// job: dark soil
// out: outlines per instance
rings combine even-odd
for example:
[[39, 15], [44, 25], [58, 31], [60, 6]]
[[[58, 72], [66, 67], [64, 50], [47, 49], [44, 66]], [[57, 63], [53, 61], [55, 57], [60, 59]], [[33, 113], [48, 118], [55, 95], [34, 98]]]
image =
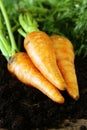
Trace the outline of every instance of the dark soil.
[[[72, 99], [68, 96], [67, 92], [64, 92], [63, 94], [66, 100], [65, 103], [60, 105], [60, 104], [55, 103], [48, 98], [39, 91], [34, 88], [26, 86], [20, 82], [8, 72], [6, 65], [6, 62], [4, 57], [0, 54], [0, 128], [5, 128], [8, 130], [28, 130], [37, 128], [41, 129], [41, 130], [45, 128], [45, 130], [48, 128], [57, 128], [71, 126], [72, 122], [74, 125], [77, 121], [79, 119], [87, 121], [87, 58], [77, 57], [75, 58], [75, 62], [76, 70], [78, 81], [80, 93], [80, 97], [78, 101], [76, 101]], [[87, 122], [80, 124], [79, 129], [82, 130], [86, 130], [87, 128]]]

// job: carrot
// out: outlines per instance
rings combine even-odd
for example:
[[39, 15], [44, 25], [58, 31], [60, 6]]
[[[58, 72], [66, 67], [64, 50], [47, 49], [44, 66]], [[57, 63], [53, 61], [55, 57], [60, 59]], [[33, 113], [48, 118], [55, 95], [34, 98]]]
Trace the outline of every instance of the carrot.
[[58, 66], [61, 72], [66, 83], [67, 84], [66, 89], [71, 97], [75, 99], [78, 99], [79, 97], [79, 93], [77, 79], [75, 70], [74, 59], [75, 59], [74, 50], [72, 43], [66, 38], [61, 36], [59, 36], [55, 35], [57, 36], [52, 36], [51, 38], [53, 42], [53, 46], [55, 50], [57, 60]]
[[34, 64], [47, 79], [59, 89], [62, 90], [64, 90], [65, 84], [65, 83], [59, 70], [56, 62], [56, 58], [54, 50], [49, 36], [44, 32], [38, 31], [39, 32], [35, 31], [37, 32], [32, 32], [27, 35], [24, 41], [24, 46], [27, 52], [31, 59]]
[[10, 73], [11, 73], [17, 77], [17, 79], [18, 79], [23, 83], [24, 83], [29, 86], [31, 85], [36, 88], [49, 97], [49, 98], [58, 103], [64, 103], [64, 99], [63, 97], [55, 86], [50, 83], [40, 72], [33, 64], [26, 52], [20, 52], [17, 46], [16, 45], [15, 40], [13, 34], [11, 30], [11, 26], [3, 4], [1, 0], [0, 1], [0, 7], [5, 20], [6, 26], [8, 31], [9, 37], [10, 42], [8, 42], [8, 41], [4, 35], [3, 30], [4, 32], [3, 28], [4, 24], [3, 25], [1, 18], [0, 21], [0, 49], [2, 53], [8, 62], [7, 63], [7, 67]]
[[16, 53], [14, 56], [13, 55], [9, 61], [7, 66], [9, 71], [19, 79], [20, 81], [29, 86], [30, 85], [41, 91], [43, 93], [49, 97], [49, 98], [58, 103], [64, 103], [64, 99], [63, 97], [60, 93], [56, 87], [55, 87], [45, 78], [44, 77], [37, 69], [33, 64], [28, 55], [26, 54], [28, 53], [22, 52], [18, 53], [20, 52]]
[[[22, 26], [25, 30], [28, 34], [25, 36], [24, 43], [24, 47], [26, 51], [30, 57], [33, 63], [46, 78], [54, 85], [59, 89], [62, 90], [64, 90], [66, 85], [59, 69], [56, 62], [56, 58], [54, 50], [52, 44], [52, 42], [49, 36], [44, 32], [38, 30], [38, 29], [34, 27], [33, 28], [33, 32], [31, 28], [31, 32], [27, 32], [28, 31], [26, 30], [32, 26], [32, 22], [28, 28], [24, 28], [24, 27], [26, 24], [26, 19], [31, 19], [30, 15], [25, 16], [29, 18], [24, 19], [24, 18], [21, 14], [20, 19], [21, 19], [20, 21]], [[30, 24], [30, 21], [29, 22]]]

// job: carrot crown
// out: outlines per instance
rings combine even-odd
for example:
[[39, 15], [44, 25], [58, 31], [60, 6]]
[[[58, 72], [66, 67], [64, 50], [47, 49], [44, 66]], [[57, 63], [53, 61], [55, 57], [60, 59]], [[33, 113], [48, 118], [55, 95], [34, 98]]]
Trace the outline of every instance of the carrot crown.
[[25, 12], [27, 13], [21, 14], [19, 16], [19, 22], [22, 28], [19, 28], [18, 31], [23, 37], [26, 37], [27, 33], [29, 33], [35, 31], [39, 31], [38, 26], [37, 20], [36, 22], [35, 20], [29, 12]]
[[[15, 54], [15, 53], [19, 51], [16, 45], [16, 43], [12, 32], [10, 22], [8, 16], [6, 12], [6, 10], [2, 1], [3, 0], [0, 0], [0, 11], [1, 9], [0, 16], [0, 49], [2, 53], [7, 60], [8, 61], [11, 56]], [[4, 27], [6, 23], [7, 32], [8, 30], [8, 35], [5, 34], [5, 32]], [[3, 18], [4, 18], [5, 23], [2, 22]], [[8, 38], [9, 35], [9, 39]], [[8, 40], [10, 39], [10, 41]]]

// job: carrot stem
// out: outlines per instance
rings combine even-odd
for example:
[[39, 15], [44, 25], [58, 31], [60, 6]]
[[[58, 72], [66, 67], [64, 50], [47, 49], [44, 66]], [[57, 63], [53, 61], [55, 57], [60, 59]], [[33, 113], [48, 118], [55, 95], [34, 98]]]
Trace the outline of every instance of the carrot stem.
[[6, 58], [8, 62], [8, 55], [9, 55], [6, 49], [1, 40], [0, 41], [0, 50], [1, 50], [3, 55], [6, 57]]
[[20, 28], [19, 27], [18, 32], [24, 37], [26, 37], [26, 33]]
[[8, 16], [6, 12], [6, 9], [5, 8], [2, 0], [0, 0], [0, 6], [1, 12], [5, 21], [6, 26], [8, 33], [10, 41], [10, 45], [7, 39], [6, 40], [6, 35], [5, 37], [3, 33], [4, 29], [3, 30], [4, 26], [3, 28], [4, 24], [2, 22], [2, 16], [0, 16], [0, 48], [4, 55], [7, 60], [9, 60], [10, 57], [14, 54], [19, 51], [16, 45], [16, 43], [12, 32], [10, 22]]
[[[19, 30], [19, 32], [24, 38], [27, 34], [28, 33], [35, 31], [39, 31], [37, 20], [36, 22], [35, 19], [34, 20], [32, 16], [29, 12], [25, 12], [27, 13], [21, 14], [19, 16], [19, 22], [25, 32], [25, 33], [24, 35], [22, 30]], [[26, 35], [25, 36], [25, 34], [26, 34]]]
[[2, 52], [2, 54], [6, 57], [7, 61], [8, 61], [11, 54], [11, 50], [10, 46], [9, 46], [7, 41], [2, 34], [0, 30], [0, 48]]

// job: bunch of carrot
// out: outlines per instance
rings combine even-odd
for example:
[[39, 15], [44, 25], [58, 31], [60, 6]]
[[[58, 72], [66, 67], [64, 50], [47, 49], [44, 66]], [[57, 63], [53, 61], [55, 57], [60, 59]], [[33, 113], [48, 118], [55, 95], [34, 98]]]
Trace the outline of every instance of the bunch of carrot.
[[[1, 10], [3, 14], [7, 27], [11, 43], [10, 47], [8, 49], [9, 43], [6, 44], [3, 39], [0, 38], [0, 48], [3, 54], [7, 59], [8, 61], [7, 67], [10, 73], [11, 73], [16, 76], [19, 80], [27, 85], [30, 85], [36, 88], [49, 97], [49, 98], [58, 103], [64, 103], [64, 98], [61, 94], [59, 90], [67, 90], [67, 91], [74, 99], [78, 99], [79, 97], [79, 93], [76, 75], [75, 73], [74, 60], [74, 54], [73, 47], [70, 41], [63, 37], [59, 36], [53, 36], [51, 37], [47, 34], [46, 33], [39, 30], [37, 22], [33, 20], [31, 15], [27, 13], [19, 16], [19, 21], [24, 31], [20, 29], [19, 28], [19, 32], [25, 37], [24, 42], [24, 44], [25, 52], [20, 52], [16, 46], [16, 43], [14, 42], [14, 38], [12, 34], [10, 24], [4, 7], [2, 2], [0, 0]], [[4, 53], [3, 49], [6, 53]]]

